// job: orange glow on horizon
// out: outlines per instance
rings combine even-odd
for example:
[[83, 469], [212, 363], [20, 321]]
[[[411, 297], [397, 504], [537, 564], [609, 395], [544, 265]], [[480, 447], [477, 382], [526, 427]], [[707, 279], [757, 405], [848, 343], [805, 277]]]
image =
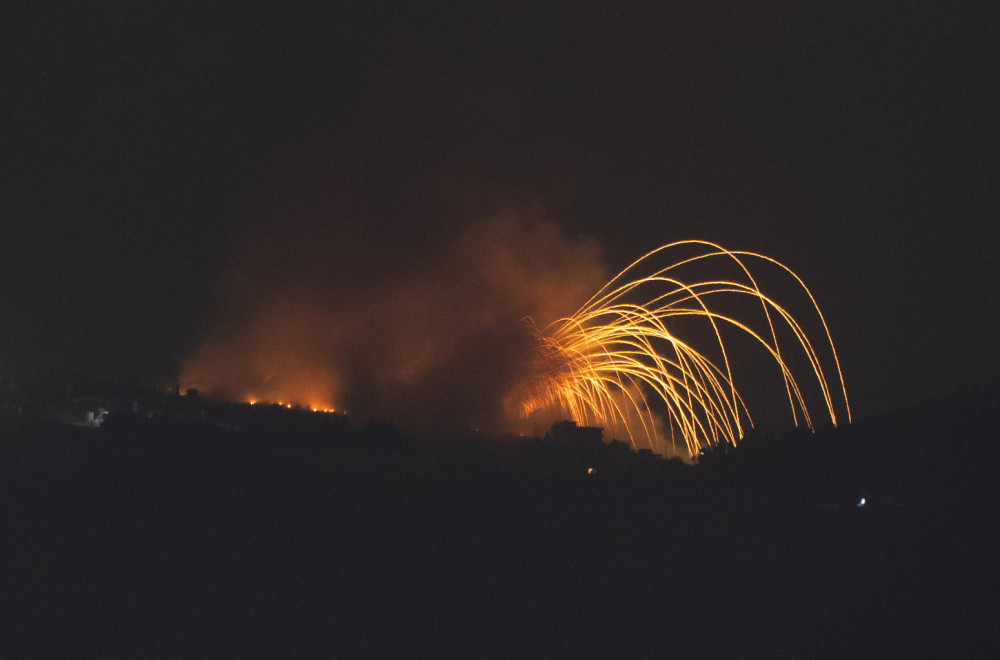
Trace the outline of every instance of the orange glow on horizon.
[[333, 406], [325, 404], [313, 403], [305, 405], [300, 405], [293, 402], [282, 401], [269, 402], [263, 401], [256, 397], [250, 397], [245, 400], [250, 406], [261, 405], [275, 405], [287, 409], [300, 408], [312, 412], [332, 414], [333, 413], [341, 412], [341, 414], [347, 414], [342, 411], [339, 411]]

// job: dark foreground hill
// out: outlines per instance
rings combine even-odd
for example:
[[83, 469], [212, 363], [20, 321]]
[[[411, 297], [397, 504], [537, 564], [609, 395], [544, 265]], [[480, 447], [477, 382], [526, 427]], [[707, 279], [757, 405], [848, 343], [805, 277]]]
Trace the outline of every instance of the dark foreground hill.
[[993, 657], [1000, 649], [996, 623], [996, 418], [992, 393], [977, 393], [814, 436], [752, 437], [730, 453], [715, 452], [693, 467], [631, 454], [597, 454], [539, 443], [505, 449], [402, 439], [388, 426], [352, 443], [295, 442], [295, 437], [252, 435], [221, 427], [81, 429], [8, 418], [0, 427], [0, 478], [3, 630], [0, 653], [7, 657], [168, 656], [480, 657], [774, 656]]

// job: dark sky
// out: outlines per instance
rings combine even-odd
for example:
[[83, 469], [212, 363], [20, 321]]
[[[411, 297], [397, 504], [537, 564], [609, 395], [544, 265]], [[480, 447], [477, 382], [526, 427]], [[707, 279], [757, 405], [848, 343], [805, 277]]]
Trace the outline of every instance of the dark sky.
[[[491, 3], [249, 2], [206, 6], [202, 3], [6, 3], [0, 21], [6, 32], [0, 47], [0, 375], [22, 383], [60, 370], [155, 382], [177, 379], [182, 362], [219, 331], [219, 317], [238, 325], [231, 280], [251, 272], [256, 292], [269, 282], [298, 283], [287, 295], [308, 308], [308, 289], [347, 299], [362, 287], [367, 298], [394, 300], [415, 280], [427, 304], [447, 305], [449, 274], [424, 275], [470, 257], [460, 246], [479, 218], [498, 212], [544, 216], [546, 225], [524, 228], [525, 240], [558, 242], [568, 260], [598, 244], [604, 265], [613, 271], [664, 242], [696, 237], [773, 256], [791, 267], [811, 286], [830, 324], [857, 415], [874, 414], [900, 404], [996, 380], [997, 239], [1000, 168], [1000, 22], [993, 3], [508, 2]], [[356, 316], [356, 303], [335, 305], [328, 299], [318, 306]], [[393, 321], [368, 311], [373, 324]]]

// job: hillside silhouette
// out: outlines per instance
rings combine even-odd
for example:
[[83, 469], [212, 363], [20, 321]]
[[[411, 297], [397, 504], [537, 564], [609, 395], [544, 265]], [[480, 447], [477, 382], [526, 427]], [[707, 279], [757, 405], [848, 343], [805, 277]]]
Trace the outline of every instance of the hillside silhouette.
[[195, 397], [176, 397], [170, 413], [112, 412], [98, 429], [59, 424], [6, 405], [0, 423], [0, 485], [5, 616], [2, 650], [12, 657], [67, 655], [266, 655], [307, 653], [340, 656], [694, 656], [719, 655], [986, 656], [998, 651], [992, 548], [996, 517], [996, 392], [979, 390], [840, 428], [748, 435], [737, 448], [712, 450], [692, 465], [643, 453], [584, 429], [556, 431], [535, 439], [412, 435], [388, 422], [265, 407], [213, 404], [204, 416]]

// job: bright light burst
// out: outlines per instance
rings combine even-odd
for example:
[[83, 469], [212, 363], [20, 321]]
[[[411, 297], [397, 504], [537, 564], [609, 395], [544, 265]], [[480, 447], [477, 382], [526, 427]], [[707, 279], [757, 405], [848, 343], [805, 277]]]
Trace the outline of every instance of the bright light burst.
[[[572, 316], [560, 319], [543, 330], [535, 329], [538, 341], [533, 380], [508, 397], [508, 411], [525, 420], [538, 411], [553, 411], [584, 424], [602, 426], [637, 447], [646, 446], [659, 453], [676, 454], [681, 443], [690, 457], [721, 443], [735, 444], [754, 423], [734, 380], [731, 358], [732, 329], [751, 338], [776, 365], [782, 377], [793, 422], [814, 428], [801, 375], [816, 383], [825, 413], [836, 426], [840, 406], [849, 423], [850, 409], [840, 367], [827, 324], [811, 292], [793, 271], [772, 258], [750, 252], [729, 250], [707, 241], [689, 240], [672, 243], [649, 252], [614, 277]], [[804, 330], [784, 306], [761, 290], [751, 267], [775, 272], [807, 296], [823, 334], [819, 343], [823, 360]], [[728, 278], [689, 282], [681, 278], [705, 265], [733, 271]], [[673, 333], [686, 317], [700, 323], [703, 330], [690, 339], [700, 342], [698, 348]], [[735, 318], [718, 310], [732, 305], [758, 318]]]

